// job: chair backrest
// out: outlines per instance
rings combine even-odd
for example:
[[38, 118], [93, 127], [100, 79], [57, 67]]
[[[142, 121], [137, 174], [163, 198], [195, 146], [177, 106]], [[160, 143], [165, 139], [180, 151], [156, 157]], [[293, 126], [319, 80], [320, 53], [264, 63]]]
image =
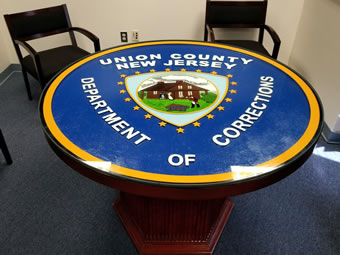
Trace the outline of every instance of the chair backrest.
[[[47, 8], [29, 11], [11, 14], [4, 15], [10, 34], [13, 40], [20, 39], [26, 41], [65, 32], [71, 27], [71, 24], [69, 16], [66, 5], [65, 4], [61, 5]], [[75, 38], [73, 32], [69, 32], [72, 44], [76, 45]]]
[[213, 27], [227, 27], [231, 28], [236, 27], [246, 27], [250, 28], [255, 27], [261, 28], [265, 23], [267, 6], [267, 0], [261, 1], [213, 1], [207, 0], [206, 11], [206, 20], [205, 24], [209, 24]]

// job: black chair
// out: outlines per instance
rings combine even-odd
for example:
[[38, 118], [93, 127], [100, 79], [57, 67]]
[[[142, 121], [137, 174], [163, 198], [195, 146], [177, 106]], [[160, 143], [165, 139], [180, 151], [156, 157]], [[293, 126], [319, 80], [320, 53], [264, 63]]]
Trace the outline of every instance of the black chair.
[[3, 135], [1, 129], [0, 130], [0, 147], [2, 151], [4, 156], [7, 163], [8, 164], [12, 164], [12, 160], [7, 146]]
[[[66, 5], [64, 4], [58, 6], [18, 13], [4, 15], [5, 20], [21, 65], [25, 83], [29, 99], [32, 99], [30, 87], [27, 75], [27, 72], [39, 81], [42, 89], [51, 78], [65, 67], [90, 53], [78, 47], [75, 38], [74, 31], [81, 33], [93, 41], [95, 51], [100, 51], [100, 43], [98, 37], [83, 28], [76, 27], [72, 27]], [[46, 50], [41, 51], [37, 51], [26, 41], [67, 32], [70, 35], [71, 45], [61, 46]], [[22, 46], [29, 54], [24, 57], [20, 49]]]
[[[207, 0], [206, 7], [206, 14], [205, 27], [204, 40], [208, 42], [208, 34], [210, 37], [211, 41], [240, 47], [255, 51], [271, 57], [277, 59], [281, 42], [279, 37], [273, 28], [265, 24], [267, 5], [267, 0], [261, 1], [213, 1]], [[214, 28], [238, 28], [236, 29], [245, 28], [249, 29], [252, 28], [259, 30], [259, 36], [257, 41], [251, 40], [216, 40]], [[272, 39], [274, 44], [272, 54], [269, 53], [263, 45], [264, 29], [268, 32]]]

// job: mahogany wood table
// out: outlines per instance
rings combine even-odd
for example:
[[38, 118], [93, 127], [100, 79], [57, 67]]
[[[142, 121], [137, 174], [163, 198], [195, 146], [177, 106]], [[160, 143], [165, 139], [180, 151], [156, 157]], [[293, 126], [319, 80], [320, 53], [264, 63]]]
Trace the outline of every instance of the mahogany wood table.
[[120, 191], [120, 197], [113, 205], [140, 254], [212, 254], [233, 206], [230, 196], [247, 193], [277, 182], [299, 168], [311, 154], [322, 128], [322, 110], [320, 100], [311, 86], [292, 69], [270, 58], [243, 49], [210, 43], [190, 41], [153, 41], [115, 47], [93, 54], [69, 66], [53, 79], [43, 92], [40, 103], [41, 122], [48, 142], [59, 157], [75, 170], [91, 179]]

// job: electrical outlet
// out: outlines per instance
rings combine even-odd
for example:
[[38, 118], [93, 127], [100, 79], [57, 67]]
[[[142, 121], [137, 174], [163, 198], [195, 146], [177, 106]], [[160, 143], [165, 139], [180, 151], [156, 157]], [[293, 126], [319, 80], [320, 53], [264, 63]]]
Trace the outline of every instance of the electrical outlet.
[[128, 42], [128, 33], [126, 32], [120, 32], [121, 40], [121, 42]]
[[139, 31], [138, 30], [134, 30], [132, 33], [132, 41], [139, 41]]

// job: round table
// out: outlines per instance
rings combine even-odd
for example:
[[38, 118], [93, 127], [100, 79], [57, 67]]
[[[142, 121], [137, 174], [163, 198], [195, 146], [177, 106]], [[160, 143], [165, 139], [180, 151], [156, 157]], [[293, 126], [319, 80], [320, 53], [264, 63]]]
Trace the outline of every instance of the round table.
[[115, 47], [90, 55], [66, 68], [50, 82], [43, 92], [40, 102], [40, 116], [47, 141], [59, 157], [75, 170], [95, 181], [120, 190], [120, 197], [113, 204], [132, 240], [141, 254], [211, 254], [224, 227], [233, 206], [230, 196], [242, 194], [273, 184], [299, 168], [309, 157], [321, 132], [323, 115], [320, 100], [311, 86], [293, 70], [271, 58], [246, 50], [219, 44], [191, 41], [153, 41]]

